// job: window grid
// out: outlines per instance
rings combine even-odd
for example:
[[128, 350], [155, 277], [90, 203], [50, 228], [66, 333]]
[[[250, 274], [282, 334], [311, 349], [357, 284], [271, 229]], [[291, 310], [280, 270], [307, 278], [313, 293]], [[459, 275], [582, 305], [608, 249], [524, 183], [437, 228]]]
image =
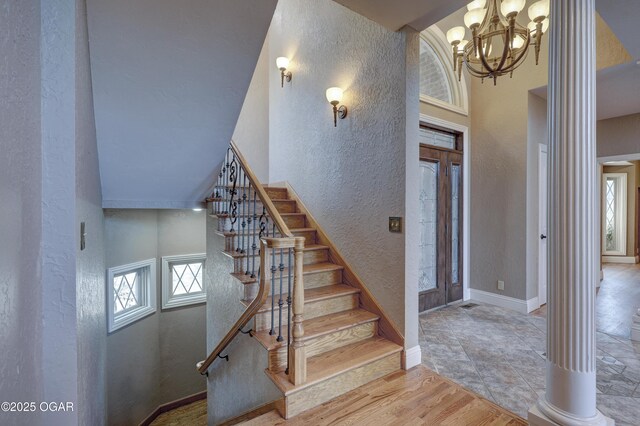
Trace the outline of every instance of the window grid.
[[107, 272], [107, 283], [111, 295], [107, 299], [108, 332], [110, 333], [149, 315], [156, 311], [156, 258], [140, 262], [109, 268]]
[[206, 295], [203, 277], [206, 254], [204, 253], [186, 255], [170, 256], [162, 256], [162, 308], [167, 309], [206, 302]]

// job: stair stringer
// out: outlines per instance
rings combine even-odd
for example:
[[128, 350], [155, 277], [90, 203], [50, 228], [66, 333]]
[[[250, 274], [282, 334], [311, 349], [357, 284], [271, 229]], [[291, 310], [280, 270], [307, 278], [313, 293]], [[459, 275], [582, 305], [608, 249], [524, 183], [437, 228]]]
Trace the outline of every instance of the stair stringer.
[[[307, 226], [316, 229], [316, 242], [329, 247], [329, 254], [331, 262], [344, 267], [343, 272], [343, 282], [360, 290], [360, 307], [379, 316], [379, 320], [378, 331], [379, 335], [404, 348], [404, 337], [389, 316], [368, 289], [362, 280], [340, 252], [329, 237], [322, 227], [310, 212], [296, 192], [288, 182], [276, 184], [270, 185], [286, 187], [288, 191], [289, 198], [296, 201], [298, 212], [306, 214]], [[404, 369], [405, 352], [403, 349], [402, 361]]]

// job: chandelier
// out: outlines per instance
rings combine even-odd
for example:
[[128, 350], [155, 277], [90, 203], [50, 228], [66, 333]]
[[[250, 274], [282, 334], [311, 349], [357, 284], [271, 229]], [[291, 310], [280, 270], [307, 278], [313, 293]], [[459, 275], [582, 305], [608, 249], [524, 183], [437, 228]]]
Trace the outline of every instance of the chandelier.
[[464, 39], [466, 30], [463, 26], [454, 27], [447, 32], [447, 39], [453, 48], [453, 65], [460, 81], [463, 62], [470, 74], [481, 79], [492, 78], [495, 86], [498, 77], [507, 74], [511, 77], [514, 70], [520, 66], [526, 59], [530, 46], [535, 48], [536, 65], [538, 65], [541, 40], [549, 25], [549, 0], [540, 0], [533, 3], [528, 9], [528, 15], [531, 20], [526, 28], [517, 22], [518, 15], [524, 8], [527, 0], [475, 0], [467, 5], [468, 12], [464, 16], [464, 23], [471, 30], [472, 42]]

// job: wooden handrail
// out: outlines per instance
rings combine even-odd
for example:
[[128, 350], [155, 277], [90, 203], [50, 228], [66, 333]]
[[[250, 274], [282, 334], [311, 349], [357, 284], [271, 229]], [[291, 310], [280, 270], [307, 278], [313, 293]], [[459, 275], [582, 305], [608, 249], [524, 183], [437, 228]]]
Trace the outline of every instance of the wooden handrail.
[[[258, 293], [247, 309], [206, 359], [197, 363], [197, 368], [200, 374], [205, 374], [210, 366], [236, 336], [247, 324], [255, 315], [266, 301], [270, 293], [270, 272], [269, 268], [262, 268], [260, 276]], [[262, 238], [260, 241], [260, 265], [267, 265], [267, 249], [278, 249], [295, 248], [297, 239], [289, 237], [284, 238]]]
[[[268, 249], [276, 249], [295, 248], [305, 244], [297, 240], [291, 232], [260, 182], [233, 140], [230, 143], [230, 147], [237, 161], [271, 219], [283, 238], [260, 238], [260, 272], [259, 287], [257, 295], [245, 311], [206, 359], [197, 363], [196, 367], [200, 374], [206, 374], [209, 368], [216, 358], [218, 358], [230, 343], [255, 315], [264, 304], [270, 293], [271, 288], [270, 279], [270, 270], [266, 267], [267, 263], [266, 255]], [[304, 262], [300, 261], [300, 269]]]
[[293, 235], [286, 224], [260, 182], [257, 178], [233, 140], [229, 143], [233, 151], [236, 156], [237, 160], [240, 164], [254, 189], [258, 194], [258, 196], [264, 207], [283, 237], [293, 237]]

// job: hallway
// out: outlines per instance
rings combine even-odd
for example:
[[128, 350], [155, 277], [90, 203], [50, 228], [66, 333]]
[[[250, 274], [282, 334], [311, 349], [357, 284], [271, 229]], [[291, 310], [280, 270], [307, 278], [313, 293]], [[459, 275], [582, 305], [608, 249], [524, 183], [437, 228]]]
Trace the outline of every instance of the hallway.
[[630, 339], [630, 328], [632, 324], [632, 317], [640, 306], [640, 264], [623, 264], [603, 263], [604, 278], [601, 284], [596, 301], [596, 325], [598, 331], [626, 339]]
[[[422, 363], [427, 367], [525, 418], [529, 409], [543, 393], [545, 388], [545, 378], [546, 319], [544, 312], [527, 315], [490, 305], [467, 303], [449, 307], [420, 315], [420, 344], [422, 348]], [[602, 413], [616, 420], [616, 425], [636, 425], [640, 415], [640, 343], [597, 331], [597, 406]]]

